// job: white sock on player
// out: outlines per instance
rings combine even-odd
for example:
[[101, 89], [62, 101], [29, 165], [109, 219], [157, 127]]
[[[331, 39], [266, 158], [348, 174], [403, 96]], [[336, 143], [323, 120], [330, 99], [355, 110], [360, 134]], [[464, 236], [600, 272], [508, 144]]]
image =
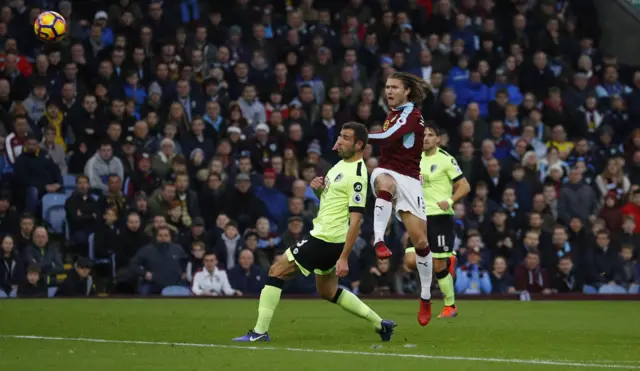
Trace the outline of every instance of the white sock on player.
[[384, 199], [377, 198], [375, 203], [374, 216], [374, 235], [375, 239], [374, 243], [384, 241], [384, 238], [387, 226], [392, 213], [392, 203]]
[[421, 299], [427, 300], [431, 300], [431, 287], [432, 281], [433, 267], [432, 254], [430, 253], [424, 257], [416, 255], [416, 261], [417, 269], [419, 274], [421, 286]]

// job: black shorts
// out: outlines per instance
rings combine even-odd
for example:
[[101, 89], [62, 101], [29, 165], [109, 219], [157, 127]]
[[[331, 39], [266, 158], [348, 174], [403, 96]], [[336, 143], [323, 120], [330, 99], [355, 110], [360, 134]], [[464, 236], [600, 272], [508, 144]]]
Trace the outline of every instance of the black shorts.
[[455, 239], [455, 223], [453, 215], [435, 215], [427, 217], [427, 232], [429, 247], [434, 258], [446, 258], [453, 254], [453, 251]]
[[329, 243], [309, 235], [295, 245], [288, 248], [285, 254], [289, 261], [295, 261], [303, 275], [308, 276], [311, 272], [320, 275], [326, 275], [331, 273], [335, 269], [335, 265], [341, 254], [343, 249], [344, 243]]

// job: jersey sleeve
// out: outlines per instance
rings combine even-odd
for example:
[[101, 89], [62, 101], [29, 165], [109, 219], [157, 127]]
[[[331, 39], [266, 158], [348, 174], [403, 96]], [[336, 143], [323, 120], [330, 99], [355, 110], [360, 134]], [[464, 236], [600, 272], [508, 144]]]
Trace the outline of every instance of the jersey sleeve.
[[463, 178], [464, 178], [464, 175], [461, 169], [458, 164], [457, 160], [453, 157], [448, 157], [443, 159], [444, 161], [448, 162], [446, 168], [445, 166], [445, 171], [449, 179], [454, 183]]
[[358, 163], [356, 173], [350, 175], [349, 178], [347, 193], [349, 198], [349, 212], [353, 212], [364, 213], [366, 204], [367, 192], [367, 172], [363, 162], [362, 161]]

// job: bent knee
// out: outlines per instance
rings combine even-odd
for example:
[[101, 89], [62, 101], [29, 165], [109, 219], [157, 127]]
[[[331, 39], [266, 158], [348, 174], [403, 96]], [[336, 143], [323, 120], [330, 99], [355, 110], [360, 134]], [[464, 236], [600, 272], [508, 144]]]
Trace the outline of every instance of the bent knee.
[[426, 237], [424, 238], [419, 238], [414, 244], [415, 248], [418, 249], [424, 249], [428, 247], [428, 242], [426, 238]]
[[268, 274], [271, 277], [284, 279], [295, 270], [295, 264], [293, 261], [289, 261], [284, 255], [279, 258], [275, 259], [274, 263], [270, 268]]

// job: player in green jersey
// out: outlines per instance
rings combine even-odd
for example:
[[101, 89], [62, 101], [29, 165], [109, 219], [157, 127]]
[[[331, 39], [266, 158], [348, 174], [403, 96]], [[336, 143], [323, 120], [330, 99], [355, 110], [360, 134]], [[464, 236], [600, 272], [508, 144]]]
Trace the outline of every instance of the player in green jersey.
[[[428, 242], [432, 252], [435, 274], [444, 297], [445, 306], [438, 318], [453, 317], [457, 315], [453, 277], [455, 270], [455, 253], [453, 249], [455, 238], [455, 225], [453, 204], [467, 196], [470, 191], [470, 186], [463, 174], [455, 158], [440, 148], [440, 130], [434, 125], [430, 123], [425, 127], [425, 132], [422, 157], [420, 165], [427, 220]], [[405, 252], [405, 265], [410, 269], [416, 269], [416, 258], [414, 248], [408, 248]]]
[[284, 281], [298, 271], [307, 276], [312, 272], [315, 273], [317, 293], [323, 298], [337, 304], [347, 311], [370, 322], [383, 341], [390, 341], [396, 323], [381, 318], [355, 295], [338, 287], [338, 278], [348, 275], [348, 259], [359, 233], [366, 202], [368, 184], [366, 167], [362, 158], [368, 139], [368, 131], [364, 125], [352, 121], [343, 125], [335, 147], [342, 160], [329, 170], [325, 178], [314, 178], [310, 185], [320, 197], [320, 207], [317, 217], [313, 220], [314, 228], [309, 235], [295, 245], [288, 248], [283, 256], [276, 260], [270, 269], [266, 284], [260, 295], [257, 324], [245, 335], [232, 340], [240, 342], [271, 341], [268, 330], [274, 312], [279, 302]]

